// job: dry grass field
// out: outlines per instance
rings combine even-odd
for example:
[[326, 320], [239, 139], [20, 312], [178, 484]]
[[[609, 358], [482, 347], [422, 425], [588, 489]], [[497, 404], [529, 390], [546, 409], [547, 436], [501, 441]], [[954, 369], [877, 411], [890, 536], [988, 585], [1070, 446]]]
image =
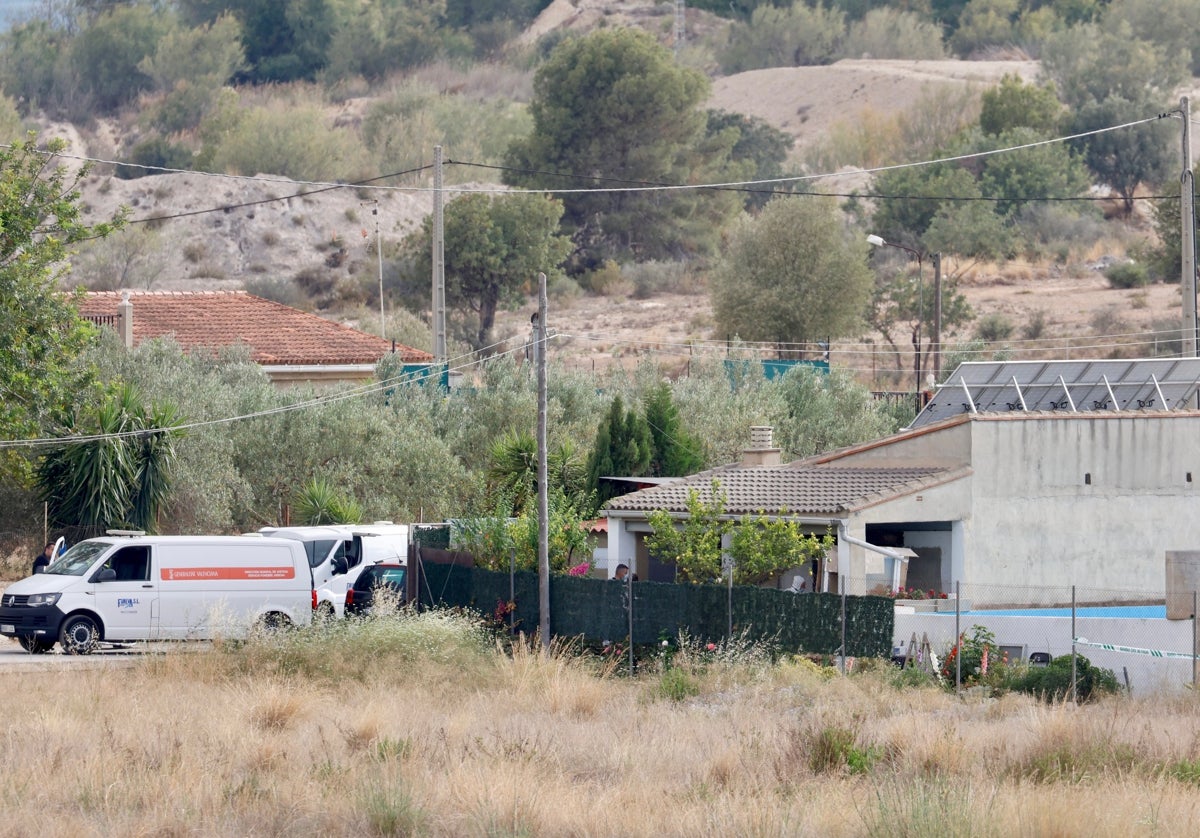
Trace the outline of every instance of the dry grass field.
[[0, 763], [4, 835], [276, 835], [321, 834], [476, 836], [1107, 836], [1196, 834], [1200, 821], [1200, 701], [1194, 696], [1111, 700], [1084, 706], [1045, 705], [1024, 695], [959, 699], [935, 687], [902, 688], [890, 665], [865, 666], [846, 678], [804, 660], [770, 663], [752, 650], [718, 650], [703, 660], [681, 652], [668, 672], [649, 665], [634, 679], [569, 653], [497, 652], [488, 635], [460, 618], [430, 613], [340, 627], [332, 632], [143, 658], [131, 668], [9, 676]]

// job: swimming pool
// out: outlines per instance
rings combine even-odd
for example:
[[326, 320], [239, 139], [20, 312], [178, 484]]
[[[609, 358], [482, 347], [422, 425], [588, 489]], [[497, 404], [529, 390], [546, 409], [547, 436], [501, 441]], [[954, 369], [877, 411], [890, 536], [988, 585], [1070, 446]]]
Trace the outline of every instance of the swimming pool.
[[[1093, 606], [1076, 608], [1076, 618], [1135, 618], [1166, 619], [1166, 605]], [[1071, 610], [1068, 606], [1061, 608], [1034, 608], [1012, 609], [979, 609], [962, 612], [962, 616], [1019, 616], [1042, 617], [1071, 617]]]

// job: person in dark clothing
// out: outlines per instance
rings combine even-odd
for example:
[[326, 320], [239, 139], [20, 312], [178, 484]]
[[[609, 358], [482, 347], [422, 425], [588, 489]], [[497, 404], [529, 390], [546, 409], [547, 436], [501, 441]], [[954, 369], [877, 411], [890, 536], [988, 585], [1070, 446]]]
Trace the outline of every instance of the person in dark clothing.
[[33, 574], [44, 572], [46, 568], [53, 561], [55, 544], [54, 542], [48, 542], [41, 553], [33, 560], [32, 571]]

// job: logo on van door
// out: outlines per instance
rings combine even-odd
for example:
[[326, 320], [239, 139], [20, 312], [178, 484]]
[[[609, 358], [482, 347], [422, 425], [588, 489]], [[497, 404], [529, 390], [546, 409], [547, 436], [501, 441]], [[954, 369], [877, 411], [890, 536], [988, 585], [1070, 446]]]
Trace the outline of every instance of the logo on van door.
[[267, 567], [197, 567], [161, 568], [161, 579], [168, 581], [253, 580], [295, 579], [295, 568], [291, 566], [269, 566]]
[[135, 608], [139, 605], [139, 598], [117, 598], [117, 609]]

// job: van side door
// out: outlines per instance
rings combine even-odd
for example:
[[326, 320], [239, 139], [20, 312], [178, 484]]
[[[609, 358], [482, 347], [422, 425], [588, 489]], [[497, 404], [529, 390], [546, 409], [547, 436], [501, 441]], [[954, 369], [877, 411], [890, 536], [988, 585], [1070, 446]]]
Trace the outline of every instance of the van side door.
[[104, 639], [109, 642], [153, 639], [157, 626], [157, 585], [152, 577], [151, 546], [144, 544], [122, 546], [109, 555], [99, 570], [93, 572], [91, 590], [95, 598], [96, 608], [104, 624]]

